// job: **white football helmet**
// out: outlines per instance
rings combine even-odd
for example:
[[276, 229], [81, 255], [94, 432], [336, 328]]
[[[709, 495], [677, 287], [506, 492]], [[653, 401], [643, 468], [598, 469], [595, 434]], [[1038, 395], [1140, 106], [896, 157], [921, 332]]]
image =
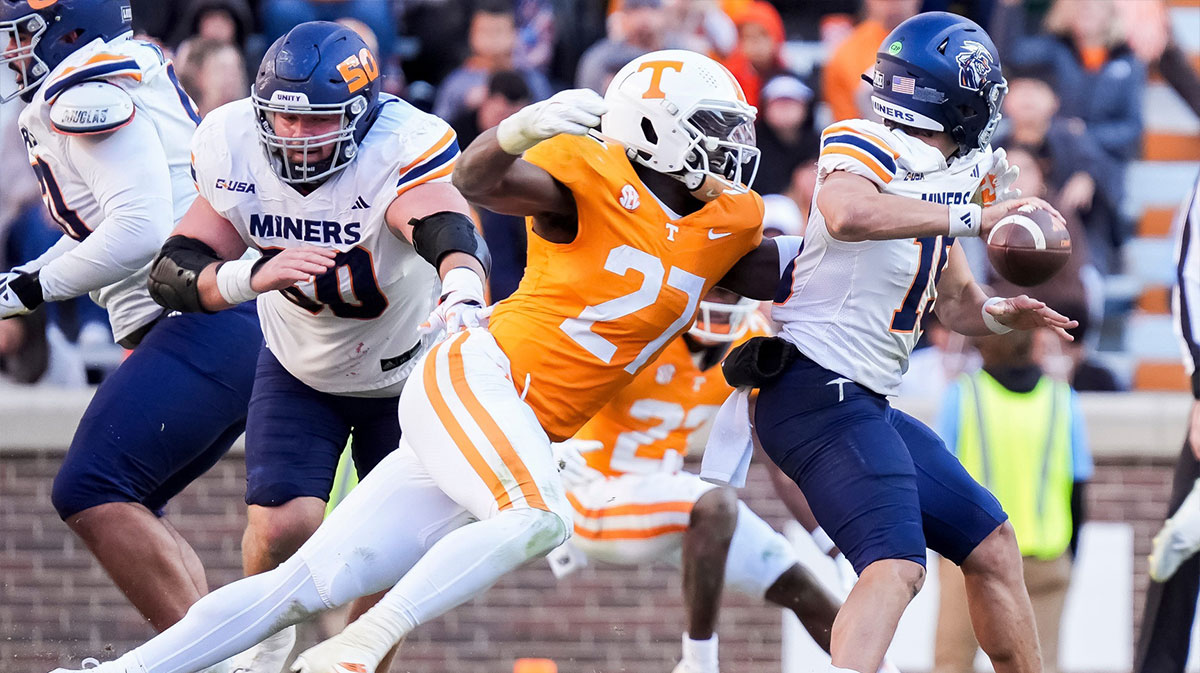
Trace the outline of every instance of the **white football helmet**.
[[688, 334], [702, 342], [711, 344], [735, 342], [749, 331], [751, 324], [750, 319], [758, 307], [758, 301], [718, 288], [714, 288], [700, 303], [696, 319]]
[[757, 109], [747, 103], [744, 92], [730, 71], [715, 61], [701, 54], [685, 50], [661, 50], [644, 55], [628, 63], [614, 76], [604, 97], [610, 108], [601, 123], [601, 133], [625, 145], [630, 158], [656, 171], [677, 177], [702, 200], [712, 200], [724, 192], [744, 193], [750, 190], [758, 167], [759, 151], [755, 146], [754, 123]]

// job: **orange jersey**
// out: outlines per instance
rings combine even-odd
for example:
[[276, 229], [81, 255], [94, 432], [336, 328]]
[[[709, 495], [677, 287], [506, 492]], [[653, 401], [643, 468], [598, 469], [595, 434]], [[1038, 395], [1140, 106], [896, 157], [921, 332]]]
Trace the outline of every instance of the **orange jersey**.
[[526, 271], [516, 292], [495, 307], [488, 328], [510, 360], [514, 382], [552, 440], [560, 441], [570, 437], [674, 339], [692, 324], [700, 300], [737, 261], [760, 243], [764, 203], [756, 193], [724, 194], [692, 214], [673, 218], [641, 182], [621, 145], [586, 136], [561, 135], [542, 142], [526, 152], [523, 158], [547, 171], [572, 192], [578, 212], [578, 234], [570, 244], [551, 243], [529, 230]]
[[[632, 472], [658, 471], [669, 450], [685, 456], [690, 434], [709, 420], [733, 390], [726, 382], [718, 365], [702, 371], [684, 339], [674, 340], [656, 361], [639, 375], [596, 414], [576, 435], [577, 439], [601, 441], [605, 447], [584, 454], [590, 466], [609, 476]], [[766, 321], [756, 313], [750, 316], [750, 329], [734, 346], [754, 337], [770, 335]]]

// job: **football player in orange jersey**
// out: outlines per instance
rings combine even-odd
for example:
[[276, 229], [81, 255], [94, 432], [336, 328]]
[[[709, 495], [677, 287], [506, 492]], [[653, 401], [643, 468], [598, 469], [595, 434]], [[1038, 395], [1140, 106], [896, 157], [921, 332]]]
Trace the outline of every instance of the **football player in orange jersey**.
[[[424, 384], [405, 387], [399, 411], [405, 433], [399, 455], [416, 455], [418, 472], [479, 521], [460, 527], [436, 542], [376, 606], [333, 638], [302, 654], [296, 663], [302, 672], [331, 673], [348, 662], [370, 672], [388, 649], [418, 625], [478, 594], [509, 570], [558, 546], [571, 533], [571, 512], [548, 445], [567, 439], [692, 323], [701, 298], [741, 260], [755, 252], [778, 255], [776, 243], [762, 241], [763, 200], [749, 188], [759, 159], [753, 136], [754, 109], [729, 71], [715, 61], [692, 51], [668, 50], [640, 56], [616, 73], [603, 99], [588, 90], [567, 91], [521, 110], [475, 140], [459, 158], [453, 181], [470, 201], [495, 212], [528, 216], [528, 263], [518, 291], [495, 307], [488, 326], [453, 334], [423, 358]], [[712, 638], [692, 645], [715, 650]]]
[[554, 446], [575, 518], [571, 548], [552, 555], [552, 564], [559, 558], [576, 559], [577, 552], [606, 563], [638, 565], [666, 559], [682, 565], [687, 618], [682, 659], [674, 673], [706, 673], [717, 670], [715, 622], [725, 584], [754, 598], [762, 598], [795, 612], [815, 640], [827, 650], [839, 602], [800, 564], [788, 541], [741, 502], [730, 487], [719, 487], [681, 469], [691, 436], [710, 419], [731, 391], [718, 366], [731, 346], [754, 336], [770, 336], [770, 328], [756, 310], [757, 303], [716, 287], [705, 296], [696, 324], [683, 336], [671, 342], [658, 358], [607, 404], [571, 439]]
[[[794, 258], [774, 241], [761, 242], [762, 199], [749, 189], [759, 154], [753, 144], [754, 110], [727, 69], [701, 54], [676, 50], [646, 54], [618, 72], [604, 99], [587, 90], [568, 91], [523, 109], [477, 139], [459, 157], [453, 180], [467, 197], [491, 211], [529, 216], [528, 266], [517, 292], [494, 307], [489, 326], [464, 329], [452, 312], [470, 313], [472, 325], [485, 315], [445, 286], [437, 315], [452, 333], [420, 358], [398, 404], [403, 436], [398, 449], [385, 457], [293, 556], [274, 570], [225, 586], [194, 605], [183, 620], [143, 646], [96, 669], [96, 673], [158, 673], [199, 669], [227, 658], [288, 625], [378, 590], [383, 576], [399, 579], [381, 602], [338, 635], [301, 654], [293, 668], [304, 673], [373, 673], [384, 655], [411, 630], [479, 594], [508, 571], [559, 546], [571, 534], [572, 514], [549, 444], [568, 438], [693, 322], [700, 299], [743, 259], [757, 271], [764, 257]], [[475, 244], [449, 232], [426, 243], [449, 254]], [[198, 630], [221, 635], [197, 641], [182, 636]], [[603, 137], [590, 135], [603, 116]], [[768, 296], [779, 277], [767, 278]]]

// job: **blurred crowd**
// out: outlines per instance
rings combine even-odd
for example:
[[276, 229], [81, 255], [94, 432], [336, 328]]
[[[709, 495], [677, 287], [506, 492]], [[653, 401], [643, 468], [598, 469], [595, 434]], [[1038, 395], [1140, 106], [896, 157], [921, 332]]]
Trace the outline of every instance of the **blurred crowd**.
[[[1047, 287], [1031, 290], [1081, 321], [1078, 350], [1047, 355], [1079, 384], [1119, 388], [1113, 377], [1089, 372], [1087, 326], [1099, 323], [1103, 274], [1120, 272], [1120, 249], [1133, 228], [1122, 213], [1125, 167], [1139, 155], [1143, 130], [1142, 100], [1149, 69], [1157, 68], [1195, 110], [1200, 110], [1200, 84], [1171, 39], [1166, 8], [1159, 0], [617, 0], [133, 0], [136, 32], [172, 53], [181, 82], [203, 113], [247, 95], [261, 56], [269, 44], [301, 20], [335, 20], [355, 30], [380, 54], [386, 90], [446, 119], [457, 130], [461, 147], [523, 106], [567, 87], [588, 87], [603, 92], [614, 73], [631, 58], [660, 48], [686, 48], [710, 54], [728, 66], [758, 110], [757, 142], [763, 154], [755, 188], [768, 198], [767, 226], [784, 233], [802, 233], [813, 194], [820, 129], [845, 118], [871, 118], [869, 88], [860, 76], [872, 69], [879, 42], [901, 21], [921, 11], [951, 9], [987, 27], [999, 48], [1011, 90], [1004, 104], [1005, 121], [996, 141], [1023, 170], [1023, 192], [1047, 197], [1070, 221], [1076, 253], [1071, 266]], [[27, 318], [0, 322], [0, 381], [76, 385], [97, 381], [120, 360], [101, 310], [85, 299], [51, 305]], [[7, 170], [0, 207], [0, 269], [36, 257], [59, 236], [44, 213], [32, 171]], [[492, 300], [502, 299], [515, 289], [524, 268], [525, 230], [521, 220], [480, 210], [477, 218], [493, 252]], [[14, 122], [21, 103], [0, 106], [0, 162], [19, 168], [26, 159]], [[968, 252], [978, 277], [994, 283], [981, 244]], [[954, 348], [934, 326], [927, 340], [935, 351]]]

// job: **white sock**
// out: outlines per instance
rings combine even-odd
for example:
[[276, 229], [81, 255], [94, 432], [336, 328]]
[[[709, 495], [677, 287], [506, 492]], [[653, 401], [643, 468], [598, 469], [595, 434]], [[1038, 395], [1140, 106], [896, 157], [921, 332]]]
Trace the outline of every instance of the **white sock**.
[[715, 632], [708, 640], [693, 640], [689, 635], [685, 633], [682, 640], [683, 656], [684, 661], [703, 670], [717, 670], [719, 665], [718, 646], [718, 636]]
[[380, 657], [418, 625], [435, 618], [483, 592], [504, 575], [529, 560], [543, 555], [562, 542], [566, 534], [560, 518], [549, 512], [533, 509], [509, 509], [491, 518], [469, 524], [451, 532], [431, 547], [426, 553], [375, 606], [348, 627], [344, 633], [358, 643], [370, 642]]

